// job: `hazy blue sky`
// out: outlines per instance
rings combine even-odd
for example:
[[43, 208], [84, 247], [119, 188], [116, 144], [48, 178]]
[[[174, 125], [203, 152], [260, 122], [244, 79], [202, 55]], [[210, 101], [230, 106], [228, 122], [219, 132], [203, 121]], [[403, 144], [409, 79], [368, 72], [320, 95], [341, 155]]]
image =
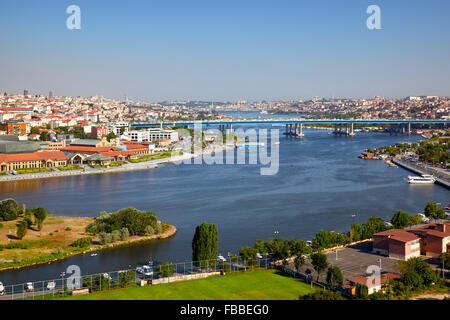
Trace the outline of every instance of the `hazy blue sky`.
[[[237, 100], [312, 98], [312, 96], [337, 97], [371, 97], [377, 95], [389, 97], [401, 97], [411, 95], [450, 95], [450, 0], [371, 0], [291, 0], [228, 0], [224, 1], [208, 0], [132, 0], [126, 1], [104, 0], [0, 0], [0, 91], [21, 93], [25, 87], [33, 93], [47, 94], [51, 89], [57, 95], [101, 95], [122, 99], [126, 93], [130, 99], [153, 101], [180, 99]], [[72, 4], [80, 5], [82, 15], [82, 30], [71, 30], [66, 29], [66, 8]], [[366, 9], [371, 3], [381, 6], [382, 30], [368, 30], [366, 26]]]

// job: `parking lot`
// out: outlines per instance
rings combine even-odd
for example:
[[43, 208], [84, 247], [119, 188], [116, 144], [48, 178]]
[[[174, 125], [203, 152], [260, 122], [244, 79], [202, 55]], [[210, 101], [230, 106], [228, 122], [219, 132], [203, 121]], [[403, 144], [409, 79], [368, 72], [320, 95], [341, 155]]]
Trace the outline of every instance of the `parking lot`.
[[[330, 265], [339, 267], [342, 271], [344, 279], [366, 274], [367, 267], [372, 265], [381, 266], [381, 273], [390, 272], [398, 273], [399, 271], [396, 266], [397, 260], [376, 254], [372, 253], [372, 242], [370, 241], [339, 250], [337, 252], [331, 252], [327, 254], [328, 261]], [[308, 268], [316, 281], [317, 275], [309, 261], [307, 261], [305, 265], [300, 270], [303, 274]], [[326, 272], [323, 272], [320, 276], [319, 281], [321, 282], [326, 283]], [[289, 264], [289, 268], [293, 269], [294, 267], [293, 263]]]

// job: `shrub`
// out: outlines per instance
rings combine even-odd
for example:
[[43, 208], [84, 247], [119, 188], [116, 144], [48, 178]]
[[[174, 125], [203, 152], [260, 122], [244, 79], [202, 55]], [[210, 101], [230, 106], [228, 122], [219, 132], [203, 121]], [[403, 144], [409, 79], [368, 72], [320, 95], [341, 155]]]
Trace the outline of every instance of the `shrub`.
[[22, 210], [22, 209], [15, 200], [11, 199], [5, 199], [7, 200], [0, 201], [0, 221], [11, 221], [17, 219]]
[[118, 278], [119, 286], [120, 287], [122, 288], [130, 286], [134, 283], [135, 279], [135, 273], [131, 271], [127, 271], [119, 274], [119, 280]]
[[26, 235], [28, 228], [28, 223], [25, 221], [21, 221], [23, 222], [20, 222], [17, 228], [17, 232], [16, 234], [19, 239], [24, 239], [22, 238]]
[[328, 290], [319, 290], [321, 291], [316, 291], [303, 296], [299, 296], [299, 300], [343, 300], [343, 299], [340, 293]]
[[158, 234], [163, 232], [163, 227], [161, 223], [159, 221], [156, 226], [156, 233]]
[[120, 241], [121, 237], [121, 232], [118, 230], [114, 230], [111, 234], [112, 238], [112, 242], [115, 242]]
[[127, 238], [131, 237], [130, 236], [129, 232], [127, 228], [122, 228], [120, 231], [120, 240], [124, 241], [129, 239]]
[[71, 231], [72, 229], [70, 227], [66, 227], [65, 231]]
[[173, 275], [175, 270], [175, 269], [172, 263], [168, 262], [166, 262], [158, 266], [158, 273], [161, 278], [169, 277]]
[[4, 224], [0, 223], [0, 229], [4, 228], [3, 227], [3, 225]]
[[154, 235], [155, 233], [155, 231], [153, 227], [149, 225], [149, 226], [146, 227], [146, 231], [147, 235]]
[[105, 212], [101, 212], [93, 224], [89, 225], [85, 231], [95, 234], [102, 232], [110, 233], [115, 230], [119, 230], [123, 228], [127, 228], [130, 235], [146, 235], [146, 227], [150, 225], [152, 228], [156, 228], [157, 223], [156, 214], [152, 212], [141, 211], [134, 208], [126, 208], [110, 214]]
[[112, 235], [111, 233], [101, 232], [99, 235], [99, 242], [102, 244], [108, 244], [112, 243], [113, 240]]
[[84, 248], [90, 246], [92, 243], [92, 238], [90, 237], [87, 237], [78, 239], [74, 242], [72, 244], [73, 247], [82, 248]]

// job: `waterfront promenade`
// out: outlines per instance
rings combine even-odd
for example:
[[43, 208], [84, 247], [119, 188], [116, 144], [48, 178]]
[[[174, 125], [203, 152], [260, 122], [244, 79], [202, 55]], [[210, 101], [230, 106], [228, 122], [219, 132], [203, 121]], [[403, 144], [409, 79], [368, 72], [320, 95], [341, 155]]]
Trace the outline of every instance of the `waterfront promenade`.
[[423, 163], [415, 163], [411, 161], [398, 157], [394, 157], [392, 162], [401, 167], [420, 175], [427, 174], [433, 175], [436, 179], [436, 183], [437, 183], [449, 189], [450, 189], [450, 172], [447, 170], [430, 166]]
[[113, 173], [129, 171], [151, 169], [156, 168], [162, 164], [181, 161], [196, 157], [200, 154], [187, 153], [180, 156], [177, 156], [137, 163], [129, 163], [125, 164], [120, 167], [102, 168], [92, 168], [88, 166], [84, 166], [82, 170], [62, 171], [56, 170], [51, 172], [10, 175], [0, 176], [0, 183], [3, 182], [27, 180], [42, 179], [49, 178], [73, 176], [100, 174]]

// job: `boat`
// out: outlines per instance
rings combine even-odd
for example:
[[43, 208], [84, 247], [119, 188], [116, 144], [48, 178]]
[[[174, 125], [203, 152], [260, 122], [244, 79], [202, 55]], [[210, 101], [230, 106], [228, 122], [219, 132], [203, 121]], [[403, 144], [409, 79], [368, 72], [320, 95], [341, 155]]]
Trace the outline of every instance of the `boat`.
[[153, 274], [153, 270], [150, 266], [146, 265], [144, 265], [139, 267], [135, 270], [139, 273], [145, 276], [152, 276]]
[[434, 184], [436, 180], [433, 175], [423, 175], [421, 176], [408, 176], [408, 182], [411, 184]]

